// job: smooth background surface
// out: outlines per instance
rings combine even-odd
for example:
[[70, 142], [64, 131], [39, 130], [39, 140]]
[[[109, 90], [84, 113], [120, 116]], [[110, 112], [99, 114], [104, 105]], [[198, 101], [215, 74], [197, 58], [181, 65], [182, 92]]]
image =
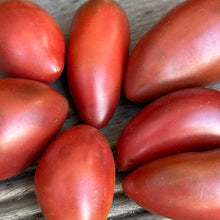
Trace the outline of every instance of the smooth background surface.
[[[17, 176], [11, 178], [0, 182], [0, 220], [16, 220], [20, 219], [25, 220], [31, 220], [44, 219], [35, 197], [34, 180], [34, 175], [37, 162], [36, 164]], [[172, 8], [184, 0], [116, 0], [124, 9], [128, 16], [130, 24], [131, 34], [130, 53], [134, 47], [140, 39], [151, 26], [157, 22], [159, 18]], [[128, 173], [116, 172], [116, 185], [113, 203], [109, 215], [109, 219], [152, 220], [164, 220], [165, 218], [155, 215], [143, 210], [143, 209], [128, 198], [123, 192], [121, 185], [122, 180]], [[143, 108], [146, 104], [140, 104], [132, 103], [125, 99], [123, 93], [115, 113], [111, 121], [101, 131], [107, 138], [115, 155], [115, 152], [117, 141], [121, 131], [128, 122], [137, 112]], [[59, 24], [64, 34], [67, 43], [68, 43], [69, 33], [71, 22], [74, 14], [78, 7], [86, 1], [83, 0], [35, 0], [35, 2], [49, 11]], [[81, 122], [69, 92], [66, 80], [65, 70], [59, 80], [51, 85], [53, 87], [62, 93], [68, 100], [70, 104], [70, 108], [68, 116], [62, 130], [66, 129]], [[210, 87], [219, 90], [220, 84], [218, 84], [208, 86]]]

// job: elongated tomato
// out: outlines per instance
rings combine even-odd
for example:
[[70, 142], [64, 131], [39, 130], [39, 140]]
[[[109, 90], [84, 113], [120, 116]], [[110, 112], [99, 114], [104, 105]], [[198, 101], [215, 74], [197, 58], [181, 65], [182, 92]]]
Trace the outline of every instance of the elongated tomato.
[[159, 97], [160, 96], [179, 89], [209, 84], [220, 80], [220, 43], [219, 39], [220, 33], [220, 0], [214, 0], [210, 1], [206, 0], [187, 0], [177, 6], [166, 15], [144, 35], [133, 50], [129, 59], [125, 75], [124, 88], [125, 94], [129, 100], [137, 102], [145, 102]]
[[0, 157], [0, 180], [10, 177], [19, 173], [34, 163], [38, 158], [50, 140], [52, 139], [62, 126], [66, 118], [68, 111], [68, 102], [61, 94], [46, 84], [31, 80], [8, 78], [2, 78], [0, 81]]
[[33, 2], [26, 0], [1, 0], [0, 3], [0, 73], [8, 77], [15, 77], [31, 79], [43, 82], [48, 84], [53, 82], [58, 79], [62, 72], [64, 67], [65, 53], [65, 39], [57, 23], [51, 15], [43, 8]]
[[112, 0], [90, 0], [81, 6], [76, 13], [73, 19], [67, 53], [67, 66], [68, 82], [71, 93], [79, 113], [84, 123], [89, 124], [97, 128], [101, 128], [108, 123], [112, 116], [118, 103], [121, 93], [124, 69], [127, 58], [129, 46], [129, 25], [127, 17], [124, 11], [117, 3]]
[[117, 148], [117, 162], [119, 170], [130, 170], [148, 161], [172, 154], [184, 151], [199, 150], [212, 148], [220, 146], [220, 92], [205, 88], [191, 88], [174, 92], [158, 99], [147, 106], [138, 113], [128, 124], [123, 130], [119, 138]]
[[220, 219], [220, 156], [220, 149], [203, 152], [189, 152], [171, 156], [153, 161], [142, 166], [127, 176], [123, 182], [123, 188], [127, 195], [140, 205], [149, 211], [176, 220], [209, 220]]
[[110, 146], [104, 136], [95, 128], [88, 125], [79, 125], [70, 128], [61, 133], [49, 146], [41, 158], [37, 167], [35, 177], [35, 185], [37, 198], [43, 213], [47, 220], [106, 220], [110, 209], [113, 197], [115, 180], [115, 168], [113, 156]]

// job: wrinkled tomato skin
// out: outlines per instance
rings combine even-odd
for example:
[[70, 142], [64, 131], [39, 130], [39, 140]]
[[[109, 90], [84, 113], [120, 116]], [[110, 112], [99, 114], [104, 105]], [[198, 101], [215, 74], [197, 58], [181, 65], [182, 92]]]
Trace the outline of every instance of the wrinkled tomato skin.
[[68, 82], [71, 93], [81, 118], [83, 122], [98, 128], [104, 127], [112, 117], [117, 106], [121, 93], [125, 66], [128, 54], [130, 38], [129, 24], [127, 16], [121, 7], [115, 2], [111, 0], [93, 0], [85, 3], [78, 9], [73, 19], [67, 51], [67, 68]]
[[128, 99], [135, 102], [145, 102], [149, 101], [176, 90], [191, 87], [206, 85], [220, 80], [220, 43], [219, 39], [220, 31], [220, 1], [216, 0], [209, 1], [205, 0], [188, 0], [180, 4], [168, 13], [143, 36], [136, 46], [128, 60], [127, 68], [125, 72], [124, 89], [125, 94]]
[[160, 98], [148, 105], [135, 116], [131, 120], [122, 131], [119, 138], [117, 146], [117, 163], [119, 170], [125, 171], [133, 169], [149, 161], [172, 154], [185, 151], [209, 149], [210, 148], [219, 147], [220, 143], [220, 92], [206, 88], [191, 88], [174, 92]]
[[67, 116], [69, 106], [67, 100], [62, 95], [52, 88], [47, 85], [46, 84], [31, 80], [11, 78], [2, 78], [0, 81], [0, 101], [1, 105], [0, 110], [0, 180], [13, 176], [23, 171], [36, 161], [48, 143], [56, 134], [62, 126]]
[[7, 77], [14, 77], [31, 79], [43, 82], [47, 84], [51, 83], [57, 80], [63, 71], [65, 58], [65, 40], [61, 30], [57, 23], [54, 19], [48, 12], [38, 5], [32, 2], [25, 0], [1, 0], [0, 3], [0, 73]]
[[141, 206], [149, 211], [169, 218], [175, 220], [207, 220], [220, 219], [220, 190], [220, 150], [218, 149], [202, 152], [189, 152], [178, 154], [163, 158], [147, 163], [131, 173], [123, 181], [123, 189], [128, 196]]
[[70, 220], [74, 219], [81, 220], [106, 220], [110, 209], [113, 197], [115, 181], [115, 168], [113, 156], [110, 146], [104, 136], [94, 127], [87, 125], [77, 125], [66, 130], [59, 135], [49, 146], [41, 158], [37, 167], [35, 177], [35, 185], [37, 198], [44, 216], [48, 220]]

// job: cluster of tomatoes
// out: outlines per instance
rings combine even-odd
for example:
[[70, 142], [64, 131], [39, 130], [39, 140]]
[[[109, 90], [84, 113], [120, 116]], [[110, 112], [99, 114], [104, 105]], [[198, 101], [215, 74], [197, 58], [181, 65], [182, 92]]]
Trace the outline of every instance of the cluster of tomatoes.
[[[183, 220], [220, 219], [220, 149], [220, 93], [215, 90], [197, 87], [220, 81], [220, 0], [187, 0], [173, 9], [148, 31], [138, 43], [128, 59], [130, 37], [128, 17], [119, 4], [112, 0], [89, 0], [80, 7], [74, 15], [67, 48], [62, 32], [56, 22], [49, 13], [35, 3], [25, 0], [0, 0], [0, 72], [6, 77], [0, 79], [0, 99], [1, 103], [0, 118], [0, 180], [8, 178], [22, 172], [40, 157], [35, 174], [36, 195], [43, 214], [47, 220], [70, 219], [103, 220], [107, 218], [114, 194], [115, 178], [115, 165], [113, 155], [108, 142], [102, 133], [98, 130], [108, 123], [115, 111], [123, 88], [126, 97], [133, 102], [151, 102], [132, 119], [123, 130], [119, 138], [117, 146], [116, 164], [120, 171], [133, 171], [123, 180], [123, 188], [126, 194], [145, 209], [166, 217]], [[61, 128], [68, 114], [69, 104], [65, 97], [48, 85], [58, 79], [64, 68], [66, 63], [68, 85], [73, 99], [80, 116], [85, 124], [74, 126], [64, 131], [54, 138]]]

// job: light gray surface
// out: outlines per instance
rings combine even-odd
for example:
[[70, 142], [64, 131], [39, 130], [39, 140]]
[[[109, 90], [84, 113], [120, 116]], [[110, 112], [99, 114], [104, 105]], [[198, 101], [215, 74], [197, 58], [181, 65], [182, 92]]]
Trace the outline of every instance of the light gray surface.
[[[35, 196], [34, 183], [34, 174], [37, 162], [35, 165], [29, 168], [21, 174], [6, 180], [0, 182], [0, 220], [11, 220], [26, 219], [31, 220], [44, 219], [39, 207]], [[123, 7], [127, 14], [129, 19], [131, 31], [131, 36], [130, 53], [138, 41], [151, 26], [158, 21], [158, 19], [174, 6], [183, 1], [184, 0], [118, 0], [119, 4]], [[109, 219], [142, 220], [164, 220], [165, 218], [146, 212], [127, 197], [123, 192], [121, 185], [122, 179], [128, 174], [116, 172], [116, 183], [114, 199], [109, 215]], [[101, 130], [108, 140], [114, 153], [119, 135], [121, 131], [127, 123], [144, 105], [132, 103], [128, 101], [122, 96], [113, 118], [108, 125]], [[50, 12], [57, 21], [63, 32], [66, 40], [68, 43], [69, 31], [73, 15], [79, 6], [86, 1], [83, 0], [79, 1], [75, 0], [36, 0], [34, 1]], [[81, 123], [68, 90], [65, 73], [65, 70], [60, 79], [56, 82], [52, 84], [52, 86], [66, 96], [70, 104], [70, 111], [62, 129], [63, 130], [77, 124]], [[210, 86], [218, 90], [220, 84], [217, 84]]]

